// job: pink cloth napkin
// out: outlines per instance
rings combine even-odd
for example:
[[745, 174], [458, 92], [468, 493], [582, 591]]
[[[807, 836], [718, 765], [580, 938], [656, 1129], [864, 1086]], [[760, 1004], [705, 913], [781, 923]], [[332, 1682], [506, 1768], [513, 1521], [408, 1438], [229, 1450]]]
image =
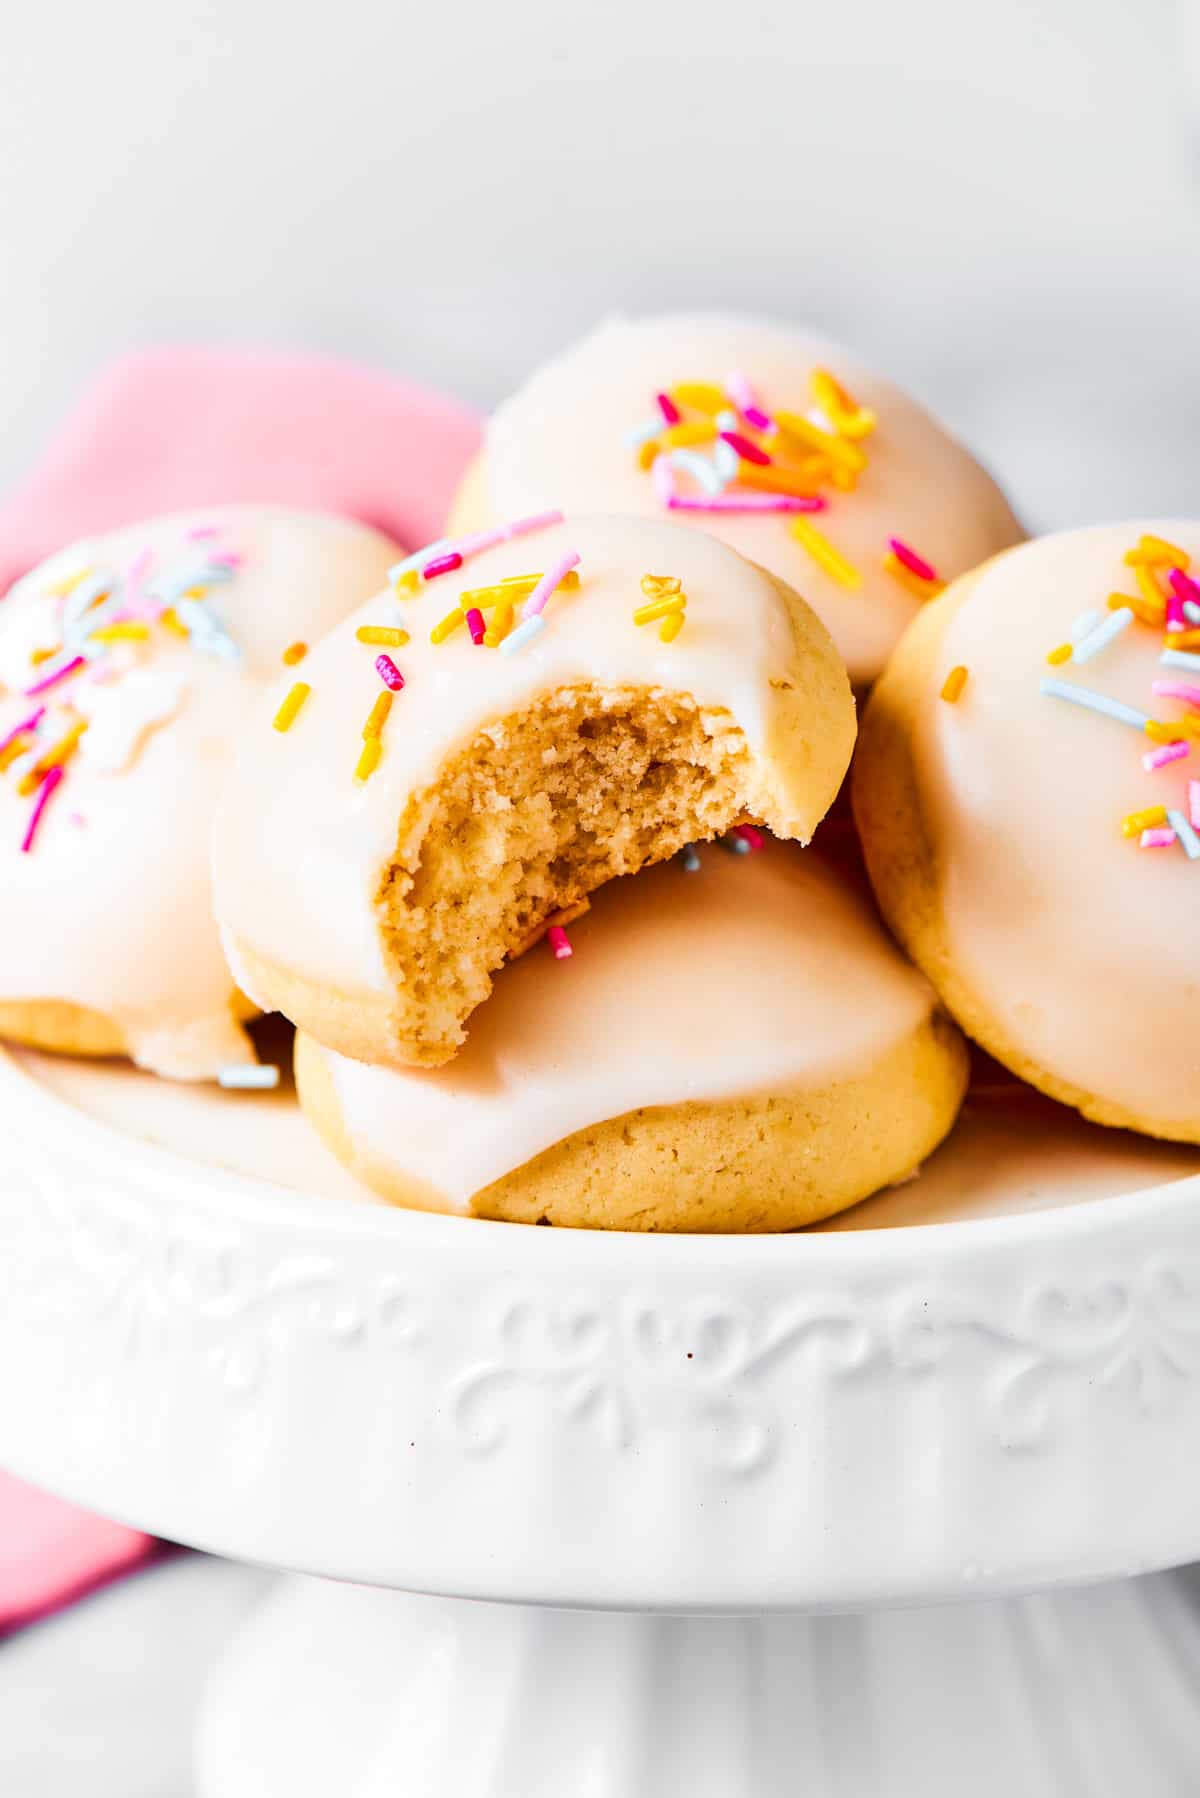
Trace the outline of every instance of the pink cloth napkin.
[[[107, 366], [87, 386], [23, 481], [0, 504], [0, 591], [47, 554], [78, 537], [167, 511], [227, 502], [272, 502], [343, 513], [381, 527], [409, 549], [438, 536], [455, 487], [480, 438], [478, 420], [456, 403], [389, 374], [332, 359], [304, 354], [197, 348], [160, 348], [123, 357]], [[157, 1548], [152, 1538], [74, 1508], [0, 1473], [0, 1632], [43, 1615], [105, 1580], [146, 1560]]]

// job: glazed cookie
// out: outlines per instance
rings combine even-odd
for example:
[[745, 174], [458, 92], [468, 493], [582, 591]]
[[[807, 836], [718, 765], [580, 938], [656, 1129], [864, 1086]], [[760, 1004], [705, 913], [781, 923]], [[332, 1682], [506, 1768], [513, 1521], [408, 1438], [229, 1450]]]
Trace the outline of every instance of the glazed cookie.
[[542, 368], [498, 410], [487, 428], [484, 447], [459, 494], [450, 528], [463, 531], [554, 502], [570, 512], [608, 511], [669, 516], [715, 534], [801, 592], [829, 629], [857, 687], [871, 683], [920, 604], [942, 584], [1024, 536], [1001, 491], [961, 444], [919, 405], [835, 344], [815, 335], [751, 319], [700, 314], [611, 321]]
[[687, 859], [608, 885], [571, 930], [569, 960], [562, 939], [539, 945], [502, 972], [463, 1052], [449, 1067], [430, 1073], [367, 1068], [299, 1036], [296, 1071], [302, 1106], [335, 1153], [361, 1179], [400, 1205], [525, 1222], [614, 1229], [745, 1232], [793, 1229], [830, 1214], [911, 1173], [952, 1125], [966, 1084], [966, 1048], [925, 981], [894, 951], [869, 902], [811, 852], [773, 843], [763, 853], [737, 857], [712, 846]]
[[787, 588], [716, 540], [656, 520], [541, 516], [411, 558], [394, 570], [393, 586], [336, 629], [308, 659], [303, 688], [280, 685], [245, 735], [217, 820], [214, 867], [218, 914], [239, 981], [262, 1005], [281, 1010], [330, 1049], [387, 1066], [439, 1066], [464, 1042], [464, 1021], [489, 992], [494, 971], [550, 914], [575, 905], [597, 886], [753, 817], [782, 836], [807, 841], [836, 793], [853, 748], [854, 706], [845, 672], [821, 623]]
[[349, 521], [279, 509], [221, 508], [148, 522], [74, 545], [21, 579], [0, 606], [0, 915], [0, 1034], [34, 1046], [84, 1054], [129, 1053], [142, 1067], [176, 1078], [204, 1078], [253, 1056], [237, 1018], [253, 1010], [235, 991], [213, 921], [208, 873], [209, 833], [217, 788], [230, 760], [231, 730], [267, 676], [376, 588], [397, 551], [386, 537]]
[[1200, 551], [1200, 523], [1101, 526], [1028, 543], [966, 577], [926, 608], [901, 643], [867, 710], [853, 784], [854, 805], [870, 875], [887, 919], [963, 1027], [1013, 1072], [1097, 1121], [1183, 1141], [1200, 1141], [1200, 769], [1200, 591], [1186, 570]]

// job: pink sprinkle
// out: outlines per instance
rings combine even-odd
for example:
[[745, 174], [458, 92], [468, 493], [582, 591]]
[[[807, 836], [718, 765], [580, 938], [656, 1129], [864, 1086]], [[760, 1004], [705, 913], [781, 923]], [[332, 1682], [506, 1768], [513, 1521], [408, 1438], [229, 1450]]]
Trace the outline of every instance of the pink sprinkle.
[[449, 547], [465, 559], [475, 555], [505, 540], [507, 533], [505, 527], [494, 527], [454, 541]]
[[743, 415], [747, 423], [754, 428], [761, 431], [770, 431], [773, 427], [773, 420], [756, 405], [749, 405], [743, 408]]
[[820, 496], [800, 496], [765, 494], [720, 495], [708, 498], [696, 497], [683, 497], [672, 494], [667, 501], [670, 509], [706, 513], [815, 513], [826, 509], [826, 501]]
[[399, 691], [405, 686], [404, 678], [391, 658], [385, 652], [376, 657], [375, 665], [381, 679], [386, 687], [393, 692]]
[[1181, 602], [1193, 602], [1200, 601], [1200, 586], [1181, 569], [1173, 568], [1169, 571], [1168, 580], [1173, 592]]
[[666, 425], [672, 426], [680, 422], [681, 415], [678, 408], [668, 394], [660, 392], [655, 395], [657, 405]]
[[565, 929], [561, 926], [555, 925], [548, 928], [547, 937], [556, 961], [572, 957], [573, 950]]
[[213, 566], [224, 566], [235, 570], [242, 565], [244, 558], [240, 553], [225, 551], [212, 553], [207, 559]]
[[154, 559], [154, 552], [149, 546], [145, 546], [130, 560], [125, 575], [125, 585], [131, 598], [144, 579]]
[[21, 853], [29, 853], [33, 846], [41, 818], [49, 799], [63, 778], [64, 770], [61, 766], [55, 766], [48, 770], [38, 789], [25, 834], [21, 844]]
[[476, 646], [482, 644], [486, 627], [482, 612], [477, 607], [471, 607], [466, 614], [466, 622], [472, 641]]
[[746, 842], [751, 852], [761, 851], [765, 846], [765, 839], [762, 833], [752, 825], [743, 824], [735, 827], [735, 834]]
[[1158, 697], [1177, 699], [1200, 709], [1200, 686], [1184, 682], [1171, 680], [1157, 680], [1152, 683], [1152, 692]]
[[24, 696], [34, 696], [53, 687], [79, 670], [84, 664], [84, 658], [78, 655], [62, 667], [47, 675], [24, 690]]
[[568, 572], [579, 564], [581, 558], [578, 552], [570, 551], [561, 557], [544, 575], [527, 600], [522, 610], [523, 621], [539, 615]]
[[29, 717], [13, 728], [0, 740], [0, 752], [6, 749], [21, 736], [36, 729], [45, 713], [45, 706], [40, 706]]
[[1200, 828], [1200, 780], [1190, 780], [1188, 784], [1189, 802], [1189, 819], [1194, 828]]
[[423, 568], [422, 573], [424, 580], [428, 581], [442, 574], [450, 572], [462, 566], [464, 557], [456, 549], [441, 554], [430, 560]]
[[1186, 758], [1190, 751], [1190, 744], [1185, 740], [1177, 740], [1142, 756], [1142, 763], [1147, 772], [1152, 772], [1164, 766]]
[[219, 534], [217, 526], [208, 525], [191, 528], [185, 534], [186, 540], [197, 540], [214, 538]]
[[84, 814], [76, 810], [69, 814], [69, 820], [72, 825], [77, 828], [84, 828], [87, 824], [87, 820]]
[[751, 409], [756, 408], [756, 394], [747, 376], [739, 371], [735, 371], [726, 376], [724, 383], [726, 391], [738, 409], [745, 415]]
[[890, 549], [899, 561], [911, 572], [922, 580], [934, 582], [938, 579], [935, 568], [900, 539], [892, 537], [888, 540]]
[[758, 466], [767, 466], [771, 464], [772, 458], [757, 445], [736, 431], [720, 431], [720, 438], [733, 448], [740, 459]]
[[1155, 848], [1162, 848], [1172, 846], [1176, 840], [1176, 834], [1174, 830], [1168, 827], [1159, 827], [1142, 831], [1139, 841], [1139, 845], [1142, 849]]
[[563, 522], [564, 516], [562, 510], [554, 509], [517, 520], [502, 527], [505, 540], [516, 538]]
[[656, 496], [661, 504], [668, 506], [675, 504], [675, 483], [673, 467], [669, 455], [660, 453], [655, 459], [652, 465], [652, 477]]

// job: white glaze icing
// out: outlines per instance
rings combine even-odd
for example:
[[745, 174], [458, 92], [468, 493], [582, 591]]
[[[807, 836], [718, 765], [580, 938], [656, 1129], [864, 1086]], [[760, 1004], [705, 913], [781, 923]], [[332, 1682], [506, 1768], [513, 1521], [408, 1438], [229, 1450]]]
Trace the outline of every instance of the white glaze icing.
[[[270, 727], [287, 682], [279, 682], [239, 742], [237, 769], [218, 810], [213, 852], [217, 913], [227, 933], [276, 965], [346, 993], [391, 991], [381, 951], [375, 903], [381, 872], [395, 852], [397, 823], [411, 794], [430, 785], [447, 756], [486, 727], [560, 687], [588, 681], [608, 688], [634, 684], [689, 693], [703, 706], [724, 707], [738, 720], [752, 751], [765, 756], [794, 710], [794, 695], [778, 695], [771, 680], [796, 657], [788, 611], [772, 581], [714, 539], [654, 519], [583, 517], [481, 552], [459, 570], [427, 582], [415, 600], [380, 595], [331, 633], [309, 658], [305, 671], [314, 691], [285, 735]], [[435, 647], [430, 628], [458, 603], [459, 592], [517, 574], [547, 570], [569, 549], [580, 553], [580, 586], [549, 601], [546, 630], [516, 655], [473, 645], [465, 626]], [[382, 688], [374, 664], [379, 651], [355, 640], [359, 626], [382, 623], [407, 627], [412, 641], [389, 652], [406, 679], [384, 728], [382, 761], [365, 784], [354, 779], [364, 721]], [[656, 625], [634, 626], [632, 610], [645, 601], [638, 582], [646, 572], [680, 577], [688, 596], [687, 623], [674, 643], [661, 643]], [[845, 694], [845, 737], [835, 754], [848, 760], [853, 730], [848, 689]], [[796, 814], [795, 835], [808, 836], [815, 819]], [[780, 775], [782, 804], [794, 799], [787, 772]], [[812, 784], [812, 769], [795, 771], [800, 790]]]
[[[68, 705], [90, 720], [79, 750], [46, 810], [31, 854], [19, 852], [33, 800], [17, 791], [18, 766], [0, 776], [0, 919], [0, 1001], [59, 1000], [90, 1008], [116, 1021], [137, 1061], [157, 1072], [183, 1078], [204, 1077], [250, 1051], [230, 1012], [232, 985], [213, 921], [208, 873], [209, 833], [217, 789], [230, 761], [232, 730], [290, 642], [314, 639], [378, 586], [397, 550], [382, 534], [345, 520], [272, 508], [226, 508], [150, 521], [66, 549], [19, 582], [0, 608], [0, 738], [31, 712], [38, 700], [19, 696], [38, 676], [28, 663], [31, 650], [57, 642], [64, 604], [47, 590], [85, 566], [120, 573], [145, 549], [156, 557], [145, 573], [149, 584], [195, 567], [209, 550], [242, 557], [230, 580], [211, 587], [208, 604], [240, 650], [240, 662], [203, 652], [156, 623], [146, 643], [121, 643], [89, 672], [64, 682], [45, 695], [60, 718]], [[217, 537], [189, 538], [188, 531], [210, 527]]]
[[[1065, 1081], [1126, 1108], [1146, 1123], [1200, 1117], [1200, 866], [1178, 848], [1146, 850], [1121, 836], [1122, 817], [1160, 802], [1187, 812], [1187, 780], [1200, 778], [1200, 742], [1185, 761], [1147, 773], [1141, 758], [1155, 747], [1137, 730], [1038, 691], [1043, 677], [1063, 679], [1168, 721], [1189, 708], [1150, 693], [1153, 680], [1189, 676], [1161, 664], [1163, 633], [1135, 622], [1115, 643], [1081, 665], [1047, 666], [1047, 652], [1067, 639], [1080, 612], [1105, 606], [1110, 591], [1138, 592], [1123, 554], [1148, 530], [1200, 558], [1200, 523], [1173, 521], [1100, 526], [1028, 543], [983, 572], [946, 631], [913, 742], [921, 805], [936, 864], [950, 952], [964, 979], [1018, 1050]], [[951, 666], [970, 670], [959, 702], [940, 704], [935, 695]]]
[[701, 869], [687, 874], [678, 860], [609, 884], [594, 897], [591, 911], [569, 927], [573, 956], [560, 963], [544, 942], [500, 972], [491, 999], [477, 1012], [466, 1048], [437, 1072], [399, 1072], [365, 1066], [324, 1050], [347, 1131], [372, 1160], [431, 1186], [464, 1211], [472, 1195], [574, 1131], [642, 1107], [721, 1099], [800, 1087], [819, 1088], [871, 1066], [917, 1030], [933, 1009], [932, 989], [898, 954], [867, 901], [813, 852], [773, 842], [762, 853], [741, 857], [713, 845], [700, 850]]
[[701, 314], [610, 321], [541, 369], [497, 411], [487, 430], [481, 475], [488, 523], [556, 504], [568, 512], [603, 511], [662, 514], [652, 476], [640, 470], [628, 439], [630, 429], [653, 417], [655, 392], [689, 379], [720, 383], [731, 370], [747, 374], [763, 407], [809, 413], [812, 369], [826, 367], [879, 416], [876, 430], [862, 445], [869, 462], [853, 494], [826, 490], [829, 509], [811, 520], [862, 573], [863, 587], [849, 591], [820, 569], [789, 534], [787, 517], [672, 513], [692, 526], [712, 532], [787, 581], [808, 600], [830, 630], [856, 684], [873, 681], [919, 604], [881, 564], [891, 536], [905, 541], [949, 580], [1024, 535], [1001, 491], [965, 448], [917, 403], [830, 340], [757, 320]]

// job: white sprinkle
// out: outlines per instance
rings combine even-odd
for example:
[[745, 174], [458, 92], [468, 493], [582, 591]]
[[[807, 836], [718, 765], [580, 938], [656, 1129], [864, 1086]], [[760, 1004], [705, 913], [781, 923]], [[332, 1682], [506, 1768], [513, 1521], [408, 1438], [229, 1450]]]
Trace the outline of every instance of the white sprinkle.
[[[673, 466], [690, 475], [702, 488], [707, 495], [714, 496], [723, 490], [725, 480], [713, 461], [697, 451], [686, 449], [678, 449], [671, 453], [670, 460]], [[736, 461], [736, 454], [729, 445], [723, 445], [734, 455]]]
[[1040, 683], [1040, 691], [1045, 695], [1057, 697], [1098, 712], [1140, 730], [1144, 729], [1149, 720], [1148, 716], [1105, 695], [1055, 679], [1043, 678]]
[[1192, 600], [1185, 600], [1181, 606], [1187, 620], [1194, 625], [1200, 626], [1200, 603]]
[[450, 540], [443, 537], [413, 553], [387, 569], [387, 579], [393, 583], [410, 571], [423, 569], [424, 565], [448, 545]]
[[714, 446], [713, 463], [724, 485], [736, 478], [739, 465], [739, 458], [732, 445], [721, 439]]
[[719, 431], [737, 432], [739, 428], [739, 421], [736, 411], [726, 409], [717, 414], [715, 422]]
[[626, 440], [630, 447], [639, 447], [644, 443], [658, 436], [664, 428], [664, 420], [660, 417], [648, 420], [627, 433]]
[[1182, 845], [1189, 860], [1200, 860], [1200, 838], [1183, 813], [1174, 809], [1167, 809], [1167, 820]]
[[1160, 656], [1160, 663], [1164, 665], [1183, 668], [1194, 671], [1200, 670], [1200, 654], [1174, 649], [1165, 649]]
[[1111, 613], [1105, 621], [1087, 635], [1083, 641], [1075, 644], [1073, 660], [1078, 664], [1088, 661], [1105, 648], [1132, 623], [1134, 615], [1130, 608], [1122, 607]]
[[249, 1063], [245, 1064], [229, 1064], [220, 1069], [217, 1076], [218, 1084], [223, 1088], [233, 1090], [271, 1090], [278, 1087], [280, 1079], [280, 1070], [277, 1066]]
[[1099, 611], [1094, 609], [1085, 611], [1078, 616], [1071, 625], [1068, 635], [1070, 642], [1074, 645], [1090, 634], [1101, 622], [1103, 614]]
[[509, 655], [516, 653], [548, 626], [545, 616], [539, 613], [525, 619], [498, 645], [502, 654]]

